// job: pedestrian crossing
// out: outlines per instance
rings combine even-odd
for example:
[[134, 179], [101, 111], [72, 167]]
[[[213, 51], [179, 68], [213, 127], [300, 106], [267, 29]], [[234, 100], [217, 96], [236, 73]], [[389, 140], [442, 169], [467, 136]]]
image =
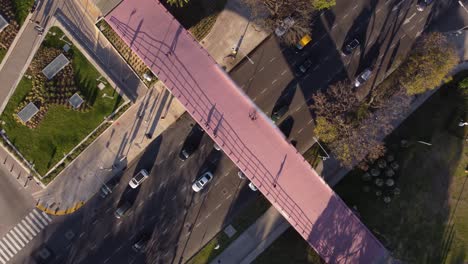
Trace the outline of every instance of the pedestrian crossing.
[[0, 240], [0, 263], [5, 264], [19, 252], [23, 248], [38, 234], [52, 221], [51, 217], [44, 212], [39, 210], [35, 208], [27, 215], [13, 228]]

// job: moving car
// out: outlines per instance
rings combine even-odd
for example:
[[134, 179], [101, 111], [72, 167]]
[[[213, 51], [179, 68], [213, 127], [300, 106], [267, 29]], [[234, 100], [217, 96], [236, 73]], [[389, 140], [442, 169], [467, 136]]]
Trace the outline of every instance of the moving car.
[[363, 84], [370, 79], [370, 78], [372, 74], [372, 70], [371, 68], [367, 68], [356, 78], [354, 86], [357, 87], [361, 86]]
[[355, 49], [360, 46], [360, 45], [359, 41], [355, 38], [349, 42], [343, 47], [343, 51], [342, 51], [344, 55], [350, 55], [354, 49]]
[[203, 136], [203, 130], [197, 123], [190, 132], [185, 141], [181, 150], [179, 154], [179, 158], [183, 161], [187, 159], [194, 153], [198, 146], [202, 136]]
[[280, 119], [280, 118], [284, 116], [289, 109], [288, 105], [283, 105], [283, 106], [273, 111], [272, 116], [271, 114], [271, 118], [274, 124], [275, 123]]
[[114, 216], [118, 219], [119, 219], [124, 216], [125, 216], [128, 211], [131, 207], [131, 204], [127, 201], [126, 200], [123, 204], [118, 207], [114, 213]]
[[301, 39], [296, 45], [297, 50], [300, 51], [307, 45], [311, 42], [312, 39], [310, 35], [306, 34], [306, 35], [301, 38]]
[[425, 10], [427, 6], [431, 5], [434, 1], [435, 0], [419, 0], [417, 4], [417, 10], [422, 12], [423, 11]]
[[132, 249], [136, 252], [143, 252], [146, 250], [146, 246], [150, 240], [151, 239], [151, 235], [147, 233], [142, 233], [144, 234], [141, 234], [132, 246]]
[[221, 151], [221, 148], [215, 143], [213, 146], [213, 148], [217, 151]]
[[257, 191], [258, 190], [256, 186], [255, 186], [251, 181], [248, 185], [251, 190], [253, 191]]
[[206, 172], [195, 181], [192, 186], [193, 191], [198, 192], [202, 190], [206, 185], [209, 182], [213, 179], [213, 175], [210, 171]]
[[108, 195], [112, 193], [112, 192], [117, 186], [119, 182], [120, 181], [116, 178], [114, 178], [110, 180], [103, 185], [100, 190], [100, 196], [103, 198], [107, 197]]
[[309, 70], [312, 65], [312, 60], [309, 58], [308, 57], [303, 63], [299, 65], [296, 72], [298, 76], [300, 76], [304, 74]]
[[138, 174], [137, 174], [130, 180], [129, 185], [130, 187], [134, 189], [138, 187], [141, 183], [149, 177], [149, 176], [148, 172], [144, 169], [140, 170]]
[[275, 30], [275, 34], [279, 37], [283, 36], [289, 29], [291, 27], [295, 24], [295, 22], [293, 18], [289, 17], [286, 17]]

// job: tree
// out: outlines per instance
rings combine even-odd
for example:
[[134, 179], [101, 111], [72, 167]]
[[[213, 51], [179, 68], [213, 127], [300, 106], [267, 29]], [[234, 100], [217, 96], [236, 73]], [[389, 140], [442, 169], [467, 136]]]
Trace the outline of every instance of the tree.
[[174, 5], [178, 7], [182, 7], [190, 1], [188, 0], [166, 0], [170, 5]]
[[400, 84], [406, 88], [408, 94], [412, 95], [426, 92], [439, 86], [445, 79], [448, 73], [458, 64], [459, 58], [454, 48], [441, 33], [432, 33], [422, 38], [417, 44], [414, 50], [405, 63], [400, 67], [399, 71], [400, 79], [399, 77]]
[[310, 34], [312, 14], [315, 10], [313, 6], [313, 0], [243, 0], [246, 5], [251, 9], [254, 22], [268, 31], [273, 31], [277, 28], [283, 25], [285, 20], [292, 19], [295, 23], [292, 25], [288, 25], [286, 32], [282, 37], [283, 41], [288, 44], [295, 44], [306, 34]]
[[341, 82], [332, 85], [324, 92], [319, 92], [313, 96], [314, 103], [312, 107], [315, 112], [316, 116], [314, 133], [328, 146], [334, 155], [340, 162], [344, 166], [350, 168], [362, 161], [373, 161], [384, 155], [385, 149], [382, 139], [393, 129], [393, 121], [400, 117], [406, 110], [410, 103], [410, 97], [406, 94], [404, 88], [396, 89], [390, 94], [386, 94], [385, 100], [381, 95], [371, 103], [358, 101], [351, 83], [347, 82]]
[[336, 1], [334, 0], [313, 0], [313, 4], [312, 2], [313, 7], [317, 10], [321, 10], [328, 9], [336, 5]]

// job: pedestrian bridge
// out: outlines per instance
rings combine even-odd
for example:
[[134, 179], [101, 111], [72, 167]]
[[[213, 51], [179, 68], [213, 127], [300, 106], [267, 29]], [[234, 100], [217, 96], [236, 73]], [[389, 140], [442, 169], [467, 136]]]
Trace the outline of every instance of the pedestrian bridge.
[[187, 111], [258, 188], [269, 201], [274, 205], [299, 233], [321, 256], [327, 263], [386, 263], [390, 261], [389, 253], [358, 218], [311, 167], [270, 120], [242, 91], [199, 44], [157, 0], [124, 0], [104, 18], [131, 48], [159, 78], [171, 92], [185, 107]]

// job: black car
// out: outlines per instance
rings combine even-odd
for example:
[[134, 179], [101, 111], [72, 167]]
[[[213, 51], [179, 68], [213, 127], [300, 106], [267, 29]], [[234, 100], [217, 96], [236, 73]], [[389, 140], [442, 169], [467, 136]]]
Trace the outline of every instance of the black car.
[[275, 110], [272, 113], [271, 118], [273, 122], [274, 123], [275, 123], [285, 115], [289, 109], [288, 105], [284, 105], [280, 107], [279, 107]]
[[151, 239], [151, 235], [148, 233], [143, 233], [143, 234], [138, 237], [138, 238], [132, 246], [132, 249], [136, 252], [144, 252], [146, 248], [146, 246], [150, 240]]
[[307, 59], [297, 67], [296, 75], [301, 76], [304, 74], [309, 70], [313, 63], [311, 59], [309, 58]]
[[417, 4], [417, 10], [420, 11], [424, 11], [427, 6], [431, 5], [434, 1], [435, 0], [419, 0]]
[[112, 193], [112, 192], [117, 186], [119, 182], [119, 180], [118, 178], [114, 178], [110, 180], [103, 185], [100, 190], [100, 196], [103, 198], [107, 197], [108, 195]]
[[40, 0], [35, 0], [32, 6], [30, 11], [31, 13], [35, 12], [35, 11], [37, 8], [40, 2]]
[[355, 38], [349, 42], [345, 45], [344, 44], [343, 51], [342, 49], [344, 55], [350, 55], [354, 49], [355, 49], [360, 46], [360, 45], [359, 41]]
[[198, 146], [200, 142], [204, 132], [204, 131], [197, 123], [192, 129], [187, 137], [179, 154], [179, 158], [183, 161], [187, 159], [194, 153]]

